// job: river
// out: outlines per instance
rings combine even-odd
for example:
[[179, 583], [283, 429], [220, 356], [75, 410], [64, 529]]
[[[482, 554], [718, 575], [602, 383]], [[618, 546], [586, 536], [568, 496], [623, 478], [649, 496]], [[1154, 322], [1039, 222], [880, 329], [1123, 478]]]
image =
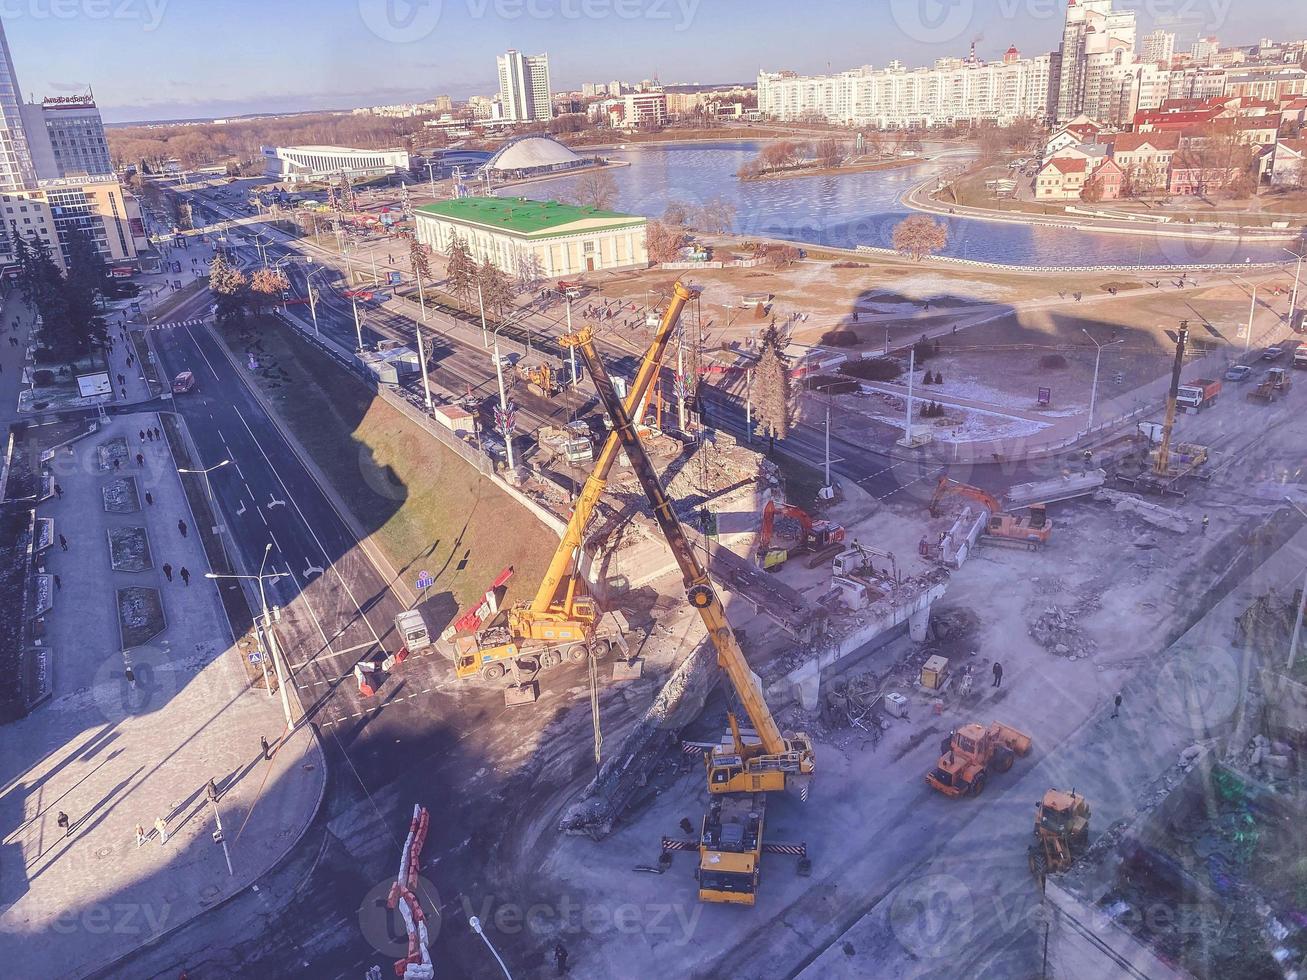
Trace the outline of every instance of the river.
[[[618, 189], [616, 209], [658, 218], [672, 199], [693, 205], [720, 197], [736, 206], [735, 233], [745, 236], [760, 236], [846, 248], [863, 245], [890, 247], [893, 226], [911, 212], [899, 199], [916, 184], [947, 169], [948, 161], [937, 159], [893, 170], [745, 182], [735, 176], [740, 166], [756, 156], [762, 144], [752, 140], [672, 145], [651, 144], [603, 152], [630, 165], [611, 171]], [[1199, 265], [1277, 261], [1282, 255], [1281, 244], [1230, 238], [1208, 239], [1102, 233], [1046, 226], [948, 217], [949, 241], [943, 255], [1015, 265]], [[538, 198], [569, 199], [579, 177], [560, 177], [503, 192]]]

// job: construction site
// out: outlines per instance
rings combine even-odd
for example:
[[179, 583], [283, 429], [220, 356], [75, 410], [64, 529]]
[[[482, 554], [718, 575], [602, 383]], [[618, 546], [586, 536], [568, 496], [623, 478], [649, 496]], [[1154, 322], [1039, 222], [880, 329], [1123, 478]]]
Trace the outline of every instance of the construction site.
[[[607, 422], [583, 486], [528, 476], [518, 491], [556, 516], [563, 539], [533, 602], [501, 610], [504, 579], [442, 632], [408, 637], [410, 651], [434, 643], [469, 683], [502, 687], [508, 710], [529, 713], [545, 687], [577, 680], [548, 670], [569, 660], [590, 665], [572, 699], [591, 704], [589, 719], [572, 712], [567, 728], [593, 727], [593, 751], [525, 765], [552, 786], [550, 809], [515, 815], [501, 831], [513, 838], [485, 867], [488, 921], [516, 922], [526, 907], [550, 910], [531, 926], [501, 927], [496, 940], [529, 963], [557, 941], [572, 950], [569, 971], [582, 976], [943, 976], [998, 966], [1032, 976], [1292, 976], [1307, 950], [1303, 871], [1292, 854], [1306, 691], [1283, 666], [1301, 627], [1302, 590], [1292, 588], [1307, 561], [1300, 469], [1307, 439], [1291, 425], [1291, 401], [1227, 398], [1213, 410], [1220, 384], [1189, 380], [1188, 322], [1176, 322], [1169, 385], [1154, 422], [1121, 425], [1082, 451], [1008, 466], [945, 467], [917, 457], [875, 494], [855, 480], [797, 496], [792, 463], [716, 431], [712, 441], [685, 440], [648, 413], [645, 402], [690, 291], [677, 284], [635, 378], [618, 394], [589, 328], [561, 339], [587, 368]], [[575, 463], [578, 428], [542, 433], [540, 445]], [[553, 729], [524, 734], [514, 755], [537, 759]]]

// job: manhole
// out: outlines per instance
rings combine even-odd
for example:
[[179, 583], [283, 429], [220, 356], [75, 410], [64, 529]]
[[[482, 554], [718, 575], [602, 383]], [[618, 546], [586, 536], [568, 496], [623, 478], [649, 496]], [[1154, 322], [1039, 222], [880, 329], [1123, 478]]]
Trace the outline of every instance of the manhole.
[[102, 859], [109, 856], [114, 853], [114, 849], [109, 846], [102, 846], [95, 851], [95, 859]]
[[208, 885], [200, 890], [199, 895], [202, 904], [209, 904], [217, 900], [221, 894], [221, 889], [213, 885]]

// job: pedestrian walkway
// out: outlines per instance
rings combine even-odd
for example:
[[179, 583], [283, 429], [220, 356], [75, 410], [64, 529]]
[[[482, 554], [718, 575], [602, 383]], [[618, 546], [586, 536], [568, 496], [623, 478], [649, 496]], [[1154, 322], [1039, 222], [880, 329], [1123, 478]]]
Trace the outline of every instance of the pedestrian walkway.
[[[166, 441], [140, 435], [162, 425], [156, 413], [118, 416], [55, 457], [51, 467], [62, 494], [39, 505], [69, 548], [54, 547], [39, 559], [47, 573], [60, 576], [43, 639], [52, 652], [54, 697], [49, 704], [0, 733], [6, 749], [0, 756], [0, 854], [0, 934], [6, 935], [6, 976], [80, 976], [178, 926], [254, 882], [291, 848], [313, 819], [325, 785], [325, 767], [312, 731], [304, 727], [278, 747], [284, 726], [280, 700], [252, 686], [211, 580], [198, 533], [180, 534], [177, 521], [195, 527]], [[213, 837], [216, 813], [205, 792], [211, 778], [220, 796], [217, 805], [231, 862]], [[55, 821], [60, 810], [69, 815], [71, 834], [65, 838]], [[272, 761], [264, 761], [260, 735], [276, 746]], [[106, 511], [105, 488], [115, 489], [113, 513]], [[161, 571], [165, 562], [176, 571], [170, 583]]]

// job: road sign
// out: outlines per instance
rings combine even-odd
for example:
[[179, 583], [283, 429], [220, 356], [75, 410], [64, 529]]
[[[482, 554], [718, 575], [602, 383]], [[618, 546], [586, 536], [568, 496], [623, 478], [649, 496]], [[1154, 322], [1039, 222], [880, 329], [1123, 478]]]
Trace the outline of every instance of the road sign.
[[260, 651], [256, 650], [251, 650], [248, 655], [248, 659], [251, 664], [257, 665], [261, 663], [262, 659], [262, 655]]
[[390, 285], [398, 286], [402, 284], [402, 274], [398, 271], [390, 271], [388, 274], [388, 281]]
[[434, 580], [430, 573], [422, 570], [416, 580], [416, 590], [424, 590], [429, 588], [433, 585]]

